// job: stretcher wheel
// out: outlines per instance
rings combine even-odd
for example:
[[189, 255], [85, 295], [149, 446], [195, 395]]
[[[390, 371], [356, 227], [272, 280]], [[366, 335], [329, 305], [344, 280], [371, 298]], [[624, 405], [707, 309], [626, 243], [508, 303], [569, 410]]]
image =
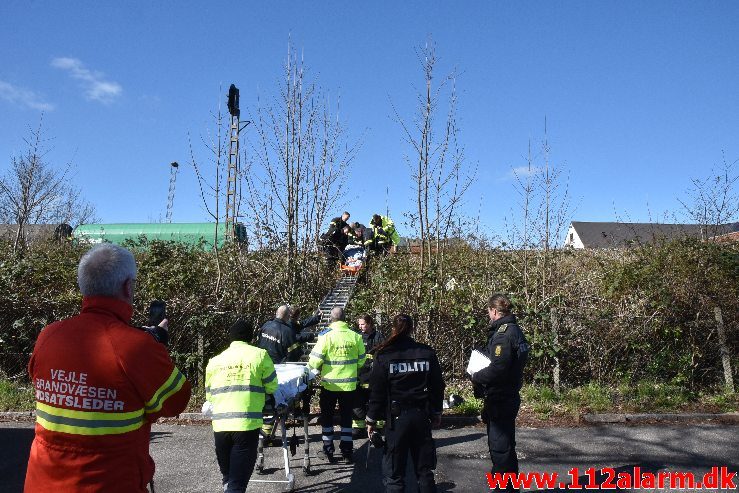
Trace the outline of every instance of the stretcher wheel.
[[294, 490], [294, 484], [295, 480], [294, 479], [294, 475], [291, 473], [287, 475], [287, 484], [284, 490], [284, 491], [289, 492], [295, 491]]

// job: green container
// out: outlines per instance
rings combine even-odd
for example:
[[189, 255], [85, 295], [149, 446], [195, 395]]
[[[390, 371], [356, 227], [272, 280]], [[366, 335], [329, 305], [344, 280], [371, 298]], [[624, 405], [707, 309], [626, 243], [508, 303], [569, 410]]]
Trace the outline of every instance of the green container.
[[[226, 240], [226, 226], [222, 223], [217, 224], [217, 232], [215, 223], [119, 223], [117, 224], [86, 224], [78, 226], [73, 233], [73, 238], [81, 242], [94, 243], [108, 242], [116, 244], [121, 244], [127, 240], [138, 241], [142, 235], [149, 240], [174, 241], [194, 245], [202, 245], [204, 249], [208, 250], [212, 249], [217, 240], [218, 247], [222, 247]], [[246, 230], [242, 223], [238, 223], [235, 228], [235, 237], [238, 242], [246, 242]]]

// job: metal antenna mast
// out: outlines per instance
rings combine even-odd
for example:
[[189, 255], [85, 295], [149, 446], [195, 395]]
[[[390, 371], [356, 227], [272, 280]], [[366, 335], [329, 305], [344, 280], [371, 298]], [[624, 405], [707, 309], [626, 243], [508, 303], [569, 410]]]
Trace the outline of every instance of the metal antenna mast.
[[231, 84], [228, 95], [228, 109], [231, 116], [228, 166], [226, 194], [226, 215], [225, 219], [226, 229], [226, 239], [234, 240], [235, 231], [237, 195], [236, 189], [239, 163], [239, 143], [240, 121], [239, 96], [239, 91], [234, 84]]
[[177, 162], [172, 162], [170, 165], [170, 176], [168, 196], [167, 206], [166, 213], [166, 222], [171, 224], [172, 220], [172, 213], [175, 190], [176, 179], [178, 168], [179, 166]]
[[386, 217], [389, 217], [389, 186], [386, 186]]

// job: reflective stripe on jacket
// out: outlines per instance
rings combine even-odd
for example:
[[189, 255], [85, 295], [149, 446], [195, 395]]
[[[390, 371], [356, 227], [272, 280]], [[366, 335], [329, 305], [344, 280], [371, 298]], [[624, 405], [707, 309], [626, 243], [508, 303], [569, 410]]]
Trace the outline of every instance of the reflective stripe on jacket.
[[351, 391], [356, 389], [358, 380], [358, 369], [363, 366], [366, 358], [365, 349], [361, 335], [352, 330], [346, 322], [342, 321], [330, 323], [328, 332], [319, 336], [316, 345], [311, 352], [308, 365], [312, 368], [321, 370], [322, 384], [323, 388], [333, 391]]
[[36, 398], [36, 436], [32, 445], [26, 476], [24, 492], [103, 491], [117, 493], [145, 492], [154, 474], [154, 464], [149, 454], [150, 424], [161, 416], [175, 416], [184, 410], [190, 398], [190, 385], [171, 360], [165, 348], [148, 333], [128, 325], [133, 311], [129, 304], [116, 299], [103, 297], [85, 297], [80, 315], [48, 325], [39, 335], [28, 368]]
[[388, 238], [385, 232], [382, 227], [374, 226], [365, 230], [364, 241], [364, 246], [371, 249], [375, 249], [383, 245], [388, 242]]
[[214, 431], [247, 431], [261, 428], [263, 421], [262, 415], [265, 402], [265, 394], [273, 394], [277, 389], [277, 378], [273, 363], [266, 351], [241, 341], [234, 341], [226, 350], [209, 361], [206, 370], [206, 399], [213, 404], [212, 424]]

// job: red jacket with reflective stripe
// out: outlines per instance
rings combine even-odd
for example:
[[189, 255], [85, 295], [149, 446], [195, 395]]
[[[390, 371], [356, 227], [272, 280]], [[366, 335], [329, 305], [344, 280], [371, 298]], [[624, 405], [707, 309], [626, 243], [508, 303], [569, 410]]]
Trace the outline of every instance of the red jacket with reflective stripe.
[[36, 433], [30, 453], [24, 491], [29, 493], [51, 492], [56, 493], [77, 492], [136, 493], [145, 491], [154, 474], [154, 463], [149, 454], [149, 440], [151, 423], [161, 416], [175, 416], [184, 410], [190, 397], [190, 385], [172, 362], [165, 348], [146, 332], [130, 326], [132, 308], [129, 304], [112, 298], [92, 297], [84, 299], [80, 315], [48, 325], [38, 337], [28, 368], [35, 392], [37, 411]]

